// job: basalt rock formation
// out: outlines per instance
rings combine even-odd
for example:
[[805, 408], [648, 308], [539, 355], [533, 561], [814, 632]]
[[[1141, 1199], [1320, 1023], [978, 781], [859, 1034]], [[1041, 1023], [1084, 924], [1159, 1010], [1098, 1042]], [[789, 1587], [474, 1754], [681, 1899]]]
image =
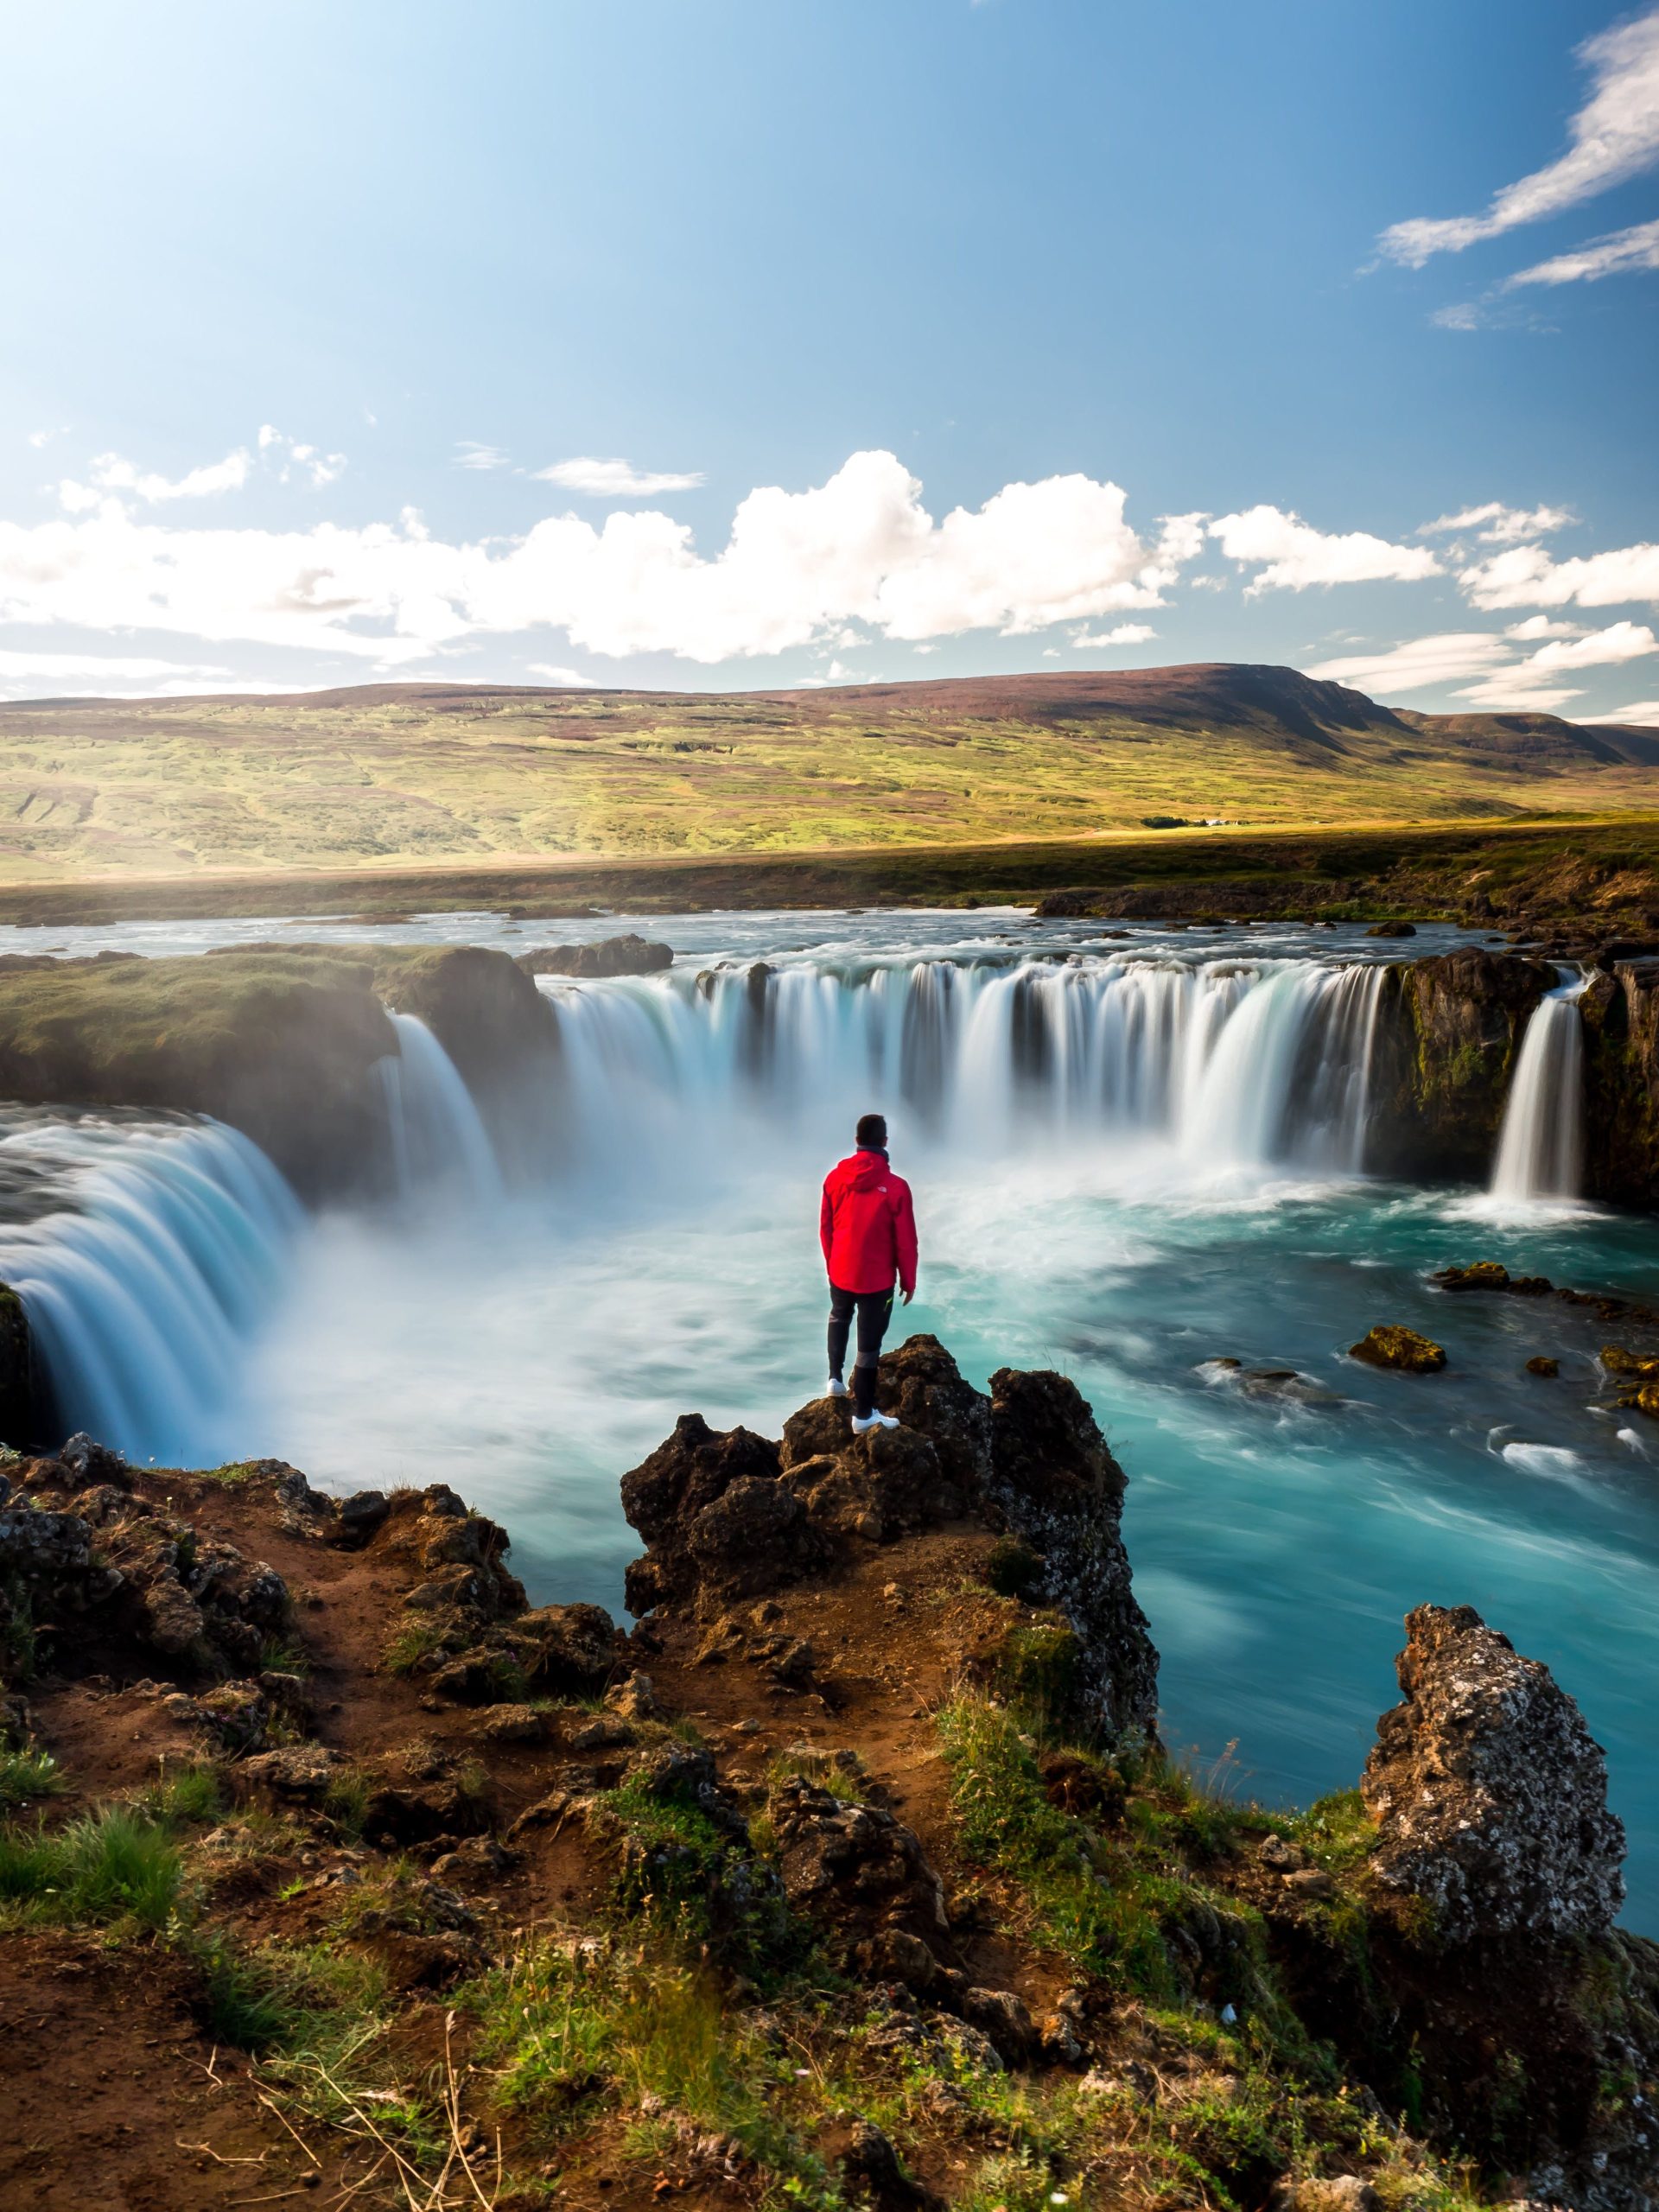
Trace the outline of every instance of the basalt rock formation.
[[1541, 1663], [1522, 1657], [1471, 1608], [1425, 1605], [1407, 1617], [1408, 1645], [1397, 1665], [1404, 1701], [1383, 1716], [1361, 1788], [1379, 1830], [1370, 1862], [1381, 1885], [1425, 1906], [1434, 1941], [1452, 1947], [1518, 1933], [1541, 1939], [1605, 1936], [1624, 1901], [1624, 1828], [1607, 1808], [1605, 1760], [1574, 1705]]
[[1120, 1529], [1125, 1479], [1076, 1387], [1058, 1374], [999, 1370], [988, 1396], [971, 1388], [936, 1338], [918, 1334], [882, 1361], [878, 1400], [902, 1425], [853, 1435], [848, 1400], [815, 1400], [789, 1419], [779, 1446], [741, 1429], [720, 1433], [688, 1414], [658, 1450], [622, 1479], [623, 1510], [648, 1547], [628, 1572], [628, 1605], [640, 1613], [664, 1605], [712, 1618], [741, 1599], [844, 1568], [864, 1548], [961, 1521], [1020, 1538], [1033, 1552], [1031, 1587], [1063, 1618], [1075, 1643], [1070, 1689], [1095, 1725], [1113, 1736], [1155, 1727], [1157, 1657], [1133, 1591]]
[[191, 958], [12, 959], [0, 963], [0, 1096], [29, 1104], [128, 1107], [210, 1115], [245, 1133], [308, 1199], [374, 1186], [388, 1168], [387, 1105], [380, 1065], [401, 1051], [387, 1007], [419, 1015], [450, 1054], [509, 1166], [516, 1147], [545, 1141], [531, 1109], [545, 1109], [558, 1043], [555, 1011], [505, 954], [480, 948], [283, 946], [235, 947]]
[[1432, 1179], [1448, 1176], [1483, 1182], [1490, 1171], [1514, 1065], [1527, 1022], [1541, 997], [1558, 981], [1554, 969], [1530, 958], [1470, 946], [1391, 969], [1379, 1015], [1372, 1079], [1371, 1166], [1382, 1172]]
[[673, 950], [665, 944], [644, 938], [636, 932], [627, 932], [594, 942], [576, 944], [564, 944], [543, 947], [516, 956], [517, 965], [530, 976], [544, 974], [579, 978], [604, 978], [661, 972], [672, 965]]
[[1659, 960], [1619, 960], [1595, 972], [1580, 1003], [1584, 1039], [1586, 1187], [1589, 1195], [1615, 1203], [1650, 1206], [1659, 1203]]

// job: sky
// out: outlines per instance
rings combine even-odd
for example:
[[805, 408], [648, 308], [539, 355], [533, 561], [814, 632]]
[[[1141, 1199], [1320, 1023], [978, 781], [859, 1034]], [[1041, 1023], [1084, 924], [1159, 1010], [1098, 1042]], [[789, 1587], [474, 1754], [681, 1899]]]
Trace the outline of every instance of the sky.
[[728, 690], [1222, 660], [1285, 663], [1421, 709], [1529, 709], [1659, 724], [1659, 14], [1572, 0], [556, 0], [1, 1], [0, 696], [298, 690], [396, 678]]

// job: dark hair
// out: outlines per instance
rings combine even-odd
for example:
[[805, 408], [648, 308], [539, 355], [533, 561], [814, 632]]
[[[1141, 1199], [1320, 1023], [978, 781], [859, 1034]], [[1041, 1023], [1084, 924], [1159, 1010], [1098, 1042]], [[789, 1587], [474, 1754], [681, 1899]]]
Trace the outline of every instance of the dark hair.
[[884, 1116], [872, 1113], [861, 1116], [856, 1125], [855, 1141], [861, 1148], [885, 1148], [887, 1141], [887, 1126]]

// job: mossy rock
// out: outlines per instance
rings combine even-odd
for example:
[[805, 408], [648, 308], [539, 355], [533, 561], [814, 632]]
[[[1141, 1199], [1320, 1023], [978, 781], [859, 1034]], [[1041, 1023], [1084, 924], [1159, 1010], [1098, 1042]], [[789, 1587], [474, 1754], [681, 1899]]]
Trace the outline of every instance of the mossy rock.
[[1445, 1369], [1447, 1357], [1442, 1347], [1421, 1333], [1401, 1325], [1375, 1325], [1364, 1338], [1349, 1348], [1351, 1357], [1374, 1367], [1409, 1373], [1429, 1373]]
[[1611, 1344], [1603, 1347], [1599, 1355], [1601, 1364], [1608, 1374], [1644, 1383], [1659, 1382], [1659, 1357], [1636, 1354], [1618, 1345]]
[[1559, 1360], [1550, 1355], [1535, 1355], [1525, 1362], [1525, 1372], [1535, 1376], [1549, 1379], [1556, 1377], [1560, 1372]]

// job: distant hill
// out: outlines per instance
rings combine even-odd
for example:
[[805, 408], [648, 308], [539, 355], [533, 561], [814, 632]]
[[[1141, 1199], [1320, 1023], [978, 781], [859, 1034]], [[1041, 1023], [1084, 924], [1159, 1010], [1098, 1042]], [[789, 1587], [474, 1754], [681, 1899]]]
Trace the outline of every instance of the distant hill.
[[1544, 714], [1424, 715], [1277, 665], [1201, 664], [1112, 673], [1090, 671], [718, 694], [392, 683], [276, 696], [41, 700], [0, 705], [0, 874], [15, 881], [87, 870], [122, 874], [486, 862], [536, 857], [827, 849], [1126, 831], [1153, 817], [1249, 825], [1503, 819], [1559, 811], [1659, 810], [1659, 730], [1573, 724]]

